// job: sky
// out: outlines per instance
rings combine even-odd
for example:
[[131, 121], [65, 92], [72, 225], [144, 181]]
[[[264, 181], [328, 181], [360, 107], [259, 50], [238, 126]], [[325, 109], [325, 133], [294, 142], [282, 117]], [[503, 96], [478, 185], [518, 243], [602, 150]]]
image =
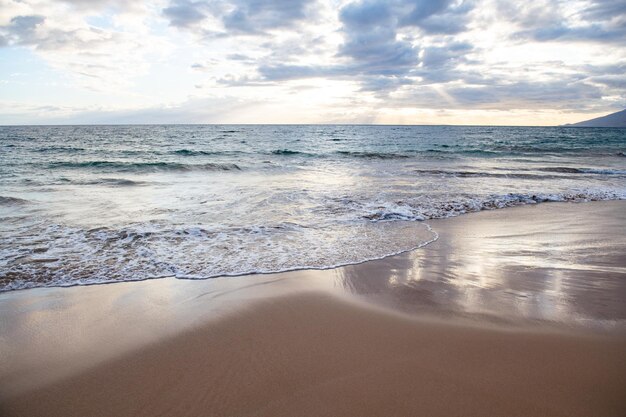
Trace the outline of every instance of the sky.
[[582, 121], [626, 108], [626, 0], [362, 0], [195, 0], [0, 0], [0, 124], [182, 123], [324, 123], [551, 125]]

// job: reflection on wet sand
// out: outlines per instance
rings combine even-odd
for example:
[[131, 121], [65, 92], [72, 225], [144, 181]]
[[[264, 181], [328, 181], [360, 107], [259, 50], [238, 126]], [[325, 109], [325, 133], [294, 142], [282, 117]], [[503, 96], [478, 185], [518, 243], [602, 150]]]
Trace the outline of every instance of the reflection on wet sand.
[[338, 283], [349, 291], [408, 312], [467, 316], [514, 322], [520, 320], [545, 321], [592, 326], [621, 326], [626, 318], [626, 229], [625, 202], [616, 201], [588, 204], [546, 204], [538, 206], [479, 213], [429, 223], [440, 235], [438, 241], [420, 250], [374, 262], [337, 269]]

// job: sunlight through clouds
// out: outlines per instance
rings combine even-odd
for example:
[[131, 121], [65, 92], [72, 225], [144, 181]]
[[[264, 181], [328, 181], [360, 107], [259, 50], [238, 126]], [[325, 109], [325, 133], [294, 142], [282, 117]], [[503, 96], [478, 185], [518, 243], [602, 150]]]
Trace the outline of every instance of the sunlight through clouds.
[[[0, 32], [0, 106], [11, 110], [0, 115], [0, 123], [75, 123], [108, 122], [143, 123], [151, 119], [174, 123], [266, 122], [277, 123], [392, 123], [425, 124], [449, 123], [474, 124], [477, 111], [482, 124], [557, 124], [575, 121], [621, 109], [626, 105], [626, 8], [622, 1], [588, 1], [418, 0], [361, 0], [357, 1], [311, 0], [165, 0], [158, 2], [107, 0], [22, 1], [0, 0]], [[33, 58], [30, 68], [14, 59], [27, 51]], [[239, 110], [235, 115], [225, 111], [231, 108]], [[59, 112], [32, 109], [64, 109]]]

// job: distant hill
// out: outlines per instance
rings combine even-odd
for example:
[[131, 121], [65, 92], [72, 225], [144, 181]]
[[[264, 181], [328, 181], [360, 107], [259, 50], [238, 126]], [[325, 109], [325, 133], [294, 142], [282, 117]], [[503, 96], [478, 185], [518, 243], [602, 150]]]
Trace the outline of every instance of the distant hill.
[[614, 113], [601, 117], [588, 120], [573, 124], [568, 124], [565, 126], [582, 127], [611, 127], [626, 128], [626, 109], [621, 111]]

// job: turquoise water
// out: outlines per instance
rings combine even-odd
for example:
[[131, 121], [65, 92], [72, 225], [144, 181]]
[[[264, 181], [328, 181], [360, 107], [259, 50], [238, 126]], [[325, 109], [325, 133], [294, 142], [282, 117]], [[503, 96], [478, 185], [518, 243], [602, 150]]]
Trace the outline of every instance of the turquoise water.
[[413, 126], [221, 126], [205, 126], [110, 126], [0, 127], [0, 290], [43, 286], [146, 279], [164, 276], [196, 278], [307, 268], [324, 268], [373, 259], [419, 247], [437, 236], [427, 225], [427, 219], [447, 217], [481, 210], [552, 201], [577, 201], [623, 199], [626, 195], [626, 129]]

